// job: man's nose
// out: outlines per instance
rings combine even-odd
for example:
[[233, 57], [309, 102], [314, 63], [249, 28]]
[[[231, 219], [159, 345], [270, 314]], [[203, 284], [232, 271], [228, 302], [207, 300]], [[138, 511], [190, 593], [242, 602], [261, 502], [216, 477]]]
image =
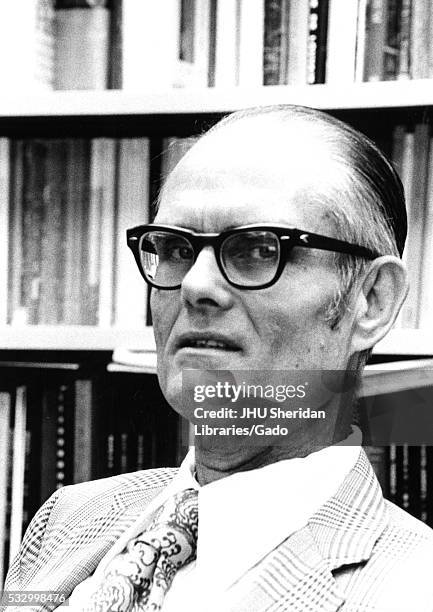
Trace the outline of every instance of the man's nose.
[[233, 300], [233, 296], [230, 285], [224, 278], [218, 266], [213, 248], [210, 245], [202, 249], [198, 255], [196, 261], [184, 277], [181, 287], [181, 299], [186, 304], [198, 308], [206, 307], [228, 309], [231, 305]]

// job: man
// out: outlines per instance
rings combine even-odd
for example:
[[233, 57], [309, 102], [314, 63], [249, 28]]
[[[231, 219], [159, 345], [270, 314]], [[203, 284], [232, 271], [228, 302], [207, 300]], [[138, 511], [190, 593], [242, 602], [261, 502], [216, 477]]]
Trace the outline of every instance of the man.
[[[162, 191], [155, 224], [129, 231], [129, 242], [144, 277], [153, 287], [151, 298], [161, 388], [172, 407], [193, 421], [193, 409], [182, 393], [183, 370], [246, 371], [360, 371], [371, 348], [390, 330], [407, 292], [406, 274], [400, 259], [407, 231], [402, 186], [390, 164], [366, 138], [331, 117], [303, 107], [281, 106], [240, 112], [222, 121], [193, 147], [169, 176]], [[385, 500], [367, 458], [359, 447], [358, 432], [350, 430], [351, 407], [334, 396], [328, 402], [328, 425], [311, 420], [293, 422], [283, 444], [273, 439], [249, 446], [238, 437], [196, 437], [195, 449], [178, 470], [154, 470], [68, 487], [57, 492], [39, 512], [26, 535], [20, 556], [10, 570], [7, 588], [64, 591], [72, 609], [128, 609], [265, 611], [288, 610], [433, 611], [433, 586], [430, 576], [433, 558], [433, 531]], [[119, 586], [103, 591], [113, 573], [124, 580], [132, 550], [158, 522], [158, 507], [174, 495], [198, 490], [199, 522], [196, 560], [191, 553], [153, 608], [134, 604], [154, 580], [141, 578], [139, 595], [131, 589], [129, 604]], [[137, 562], [138, 574], [149, 564]]]

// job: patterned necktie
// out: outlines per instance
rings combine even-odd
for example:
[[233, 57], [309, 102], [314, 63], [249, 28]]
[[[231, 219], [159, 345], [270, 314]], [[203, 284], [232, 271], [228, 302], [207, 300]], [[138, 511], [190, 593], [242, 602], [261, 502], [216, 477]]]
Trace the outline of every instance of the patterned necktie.
[[195, 559], [198, 528], [198, 492], [192, 488], [182, 491], [170, 498], [158, 509], [152, 522], [146, 530], [131, 540], [124, 551], [113, 559], [107, 566], [102, 584], [93, 595], [86, 612], [156, 612], [161, 610], [164, 597], [172, 582], [176, 571]]

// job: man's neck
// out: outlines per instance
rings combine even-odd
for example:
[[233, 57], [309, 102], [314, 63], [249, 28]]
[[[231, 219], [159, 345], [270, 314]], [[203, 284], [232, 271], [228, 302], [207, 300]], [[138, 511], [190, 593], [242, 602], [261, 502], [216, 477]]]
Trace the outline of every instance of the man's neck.
[[236, 438], [231, 439], [232, 444], [225, 444], [224, 447], [213, 445], [208, 442], [203, 443], [202, 438], [196, 438], [195, 450], [196, 470], [197, 478], [200, 485], [205, 485], [238, 472], [248, 471], [266, 466], [279, 461], [296, 458], [302, 458], [321, 449], [344, 440], [350, 434], [350, 428], [344, 430], [330, 438], [308, 435], [308, 432], [301, 433], [283, 445], [257, 446], [244, 447], [242, 443], [242, 439]]

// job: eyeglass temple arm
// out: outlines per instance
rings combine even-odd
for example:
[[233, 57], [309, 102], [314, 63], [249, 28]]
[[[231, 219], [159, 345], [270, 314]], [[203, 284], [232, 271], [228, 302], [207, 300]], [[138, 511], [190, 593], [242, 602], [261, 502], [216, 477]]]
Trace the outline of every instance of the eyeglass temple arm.
[[321, 236], [313, 233], [300, 233], [295, 239], [296, 245], [324, 250], [337, 252], [373, 259], [377, 258], [379, 254], [365, 247], [342, 241], [334, 238]]

